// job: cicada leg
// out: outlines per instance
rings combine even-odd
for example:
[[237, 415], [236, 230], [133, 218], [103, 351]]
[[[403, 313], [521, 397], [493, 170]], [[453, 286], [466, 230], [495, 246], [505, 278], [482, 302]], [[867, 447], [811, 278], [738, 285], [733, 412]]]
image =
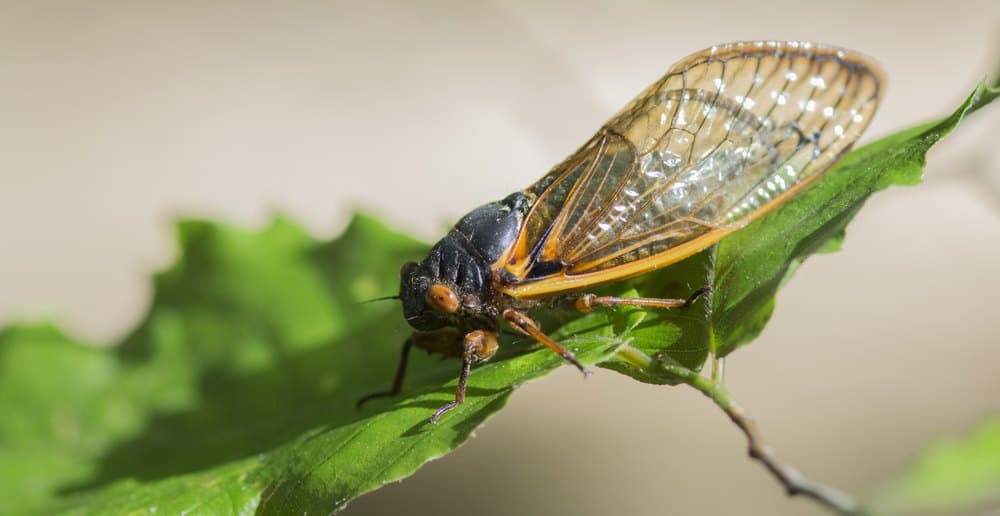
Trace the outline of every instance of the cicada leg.
[[374, 399], [399, 395], [402, 391], [403, 383], [408, 362], [409, 353], [413, 345], [414, 337], [412, 336], [406, 339], [402, 348], [401, 357], [394, 378], [391, 388], [387, 391], [378, 392], [367, 395], [359, 399], [356, 403], [356, 407], [360, 409], [364, 403]]
[[628, 306], [649, 308], [670, 309], [683, 308], [689, 306], [702, 296], [712, 291], [712, 286], [705, 286], [695, 291], [692, 295], [685, 299], [641, 298], [632, 298], [609, 296], [599, 296], [592, 294], [584, 294], [578, 297], [574, 303], [574, 307], [581, 312], [588, 312], [598, 306]]
[[455, 399], [436, 410], [430, 419], [430, 423], [435, 424], [441, 416], [463, 403], [464, 401], [468, 377], [472, 367], [474, 353], [467, 347], [463, 355], [462, 367], [456, 392]]
[[476, 330], [465, 335], [463, 343], [462, 368], [454, 400], [439, 408], [430, 419], [430, 423], [434, 424], [446, 413], [464, 402], [467, 381], [473, 364], [487, 360], [495, 354], [498, 348], [496, 334], [482, 330]]
[[503, 319], [512, 327], [522, 333], [533, 338], [561, 356], [580, 370], [585, 376], [590, 374], [590, 371], [577, 361], [573, 353], [549, 337], [541, 331], [537, 323], [526, 314], [522, 312], [512, 309], [508, 309], [503, 312]]

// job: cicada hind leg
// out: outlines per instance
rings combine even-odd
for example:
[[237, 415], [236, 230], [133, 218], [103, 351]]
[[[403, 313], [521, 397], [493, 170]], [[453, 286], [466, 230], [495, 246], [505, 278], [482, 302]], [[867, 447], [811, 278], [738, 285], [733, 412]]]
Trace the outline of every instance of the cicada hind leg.
[[[711, 286], [706, 286], [696, 290], [692, 295], [685, 299], [641, 298], [630, 298], [607, 296], [598, 296], [594, 294], [584, 294], [575, 298], [574, 307], [581, 312], [588, 312], [596, 307], [632, 306], [637, 307], [669, 309], [683, 308], [692, 305], [698, 298], [712, 291]], [[502, 314], [503, 318], [511, 327], [543, 344], [579, 369], [586, 376], [591, 373], [575, 357], [573, 353], [541, 331], [537, 323], [523, 312], [512, 309], [507, 309]]]
[[603, 306], [607, 307], [626, 306], [648, 308], [669, 309], [684, 308], [691, 305], [701, 297], [713, 291], [711, 286], [706, 286], [698, 289], [685, 299], [641, 298], [632, 298], [608, 296], [599, 296], [592, 294], [583, 294], [576, 298], [574, 306], [579, 312], [590, 312], [594, 307]]

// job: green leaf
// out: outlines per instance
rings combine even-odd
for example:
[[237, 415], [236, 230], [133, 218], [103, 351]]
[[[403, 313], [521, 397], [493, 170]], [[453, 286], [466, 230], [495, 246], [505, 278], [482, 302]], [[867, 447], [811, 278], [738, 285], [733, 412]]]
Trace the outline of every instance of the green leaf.
[[[185, 221], [178, 225], [178, 263], [156, 277], [154, 298], [146, 318], [123, 341], [102, 349], [81, 343], [47, 324], [17, 325], [0, 331], [0, 468], [0, 513], [89, 513], [188, 512], [276, 514], [335, 511], [359, 495], [411, 474], [425, 462], [453, 450], [505, 403], [513, 388], [563, 365], [559, 357], [523, 339], [505, 339], [500, 355], [472, 371], [466, 403], [432, 426], [426, 422], [432, 411], [453, 397], [459, 363], [416, 353], [409, 369], [404, 397], [375, 401], [360, 412], [353, 405], [360, 396], [389, 387], [407, 329], [397, 302], [358, 303], [397, 291], [399, 264], [423, 256], [428, 246], [391, 231], [369, 217], [356, 216], [342, 236], [330, 242], [317, 241], [288, 220], [279, 218], [259, 233], [203, 221]], [[859, 150], [802, 195], [712, 249], [646, 277], [607, 288], [617, 294], [683, 298], [704, 285], [715, 285], [715, 292], [688, 309], [670, 313], [630, 309], [579, 314], [560, 312], [544, 314], [544, 327], [588, 364], [600, 364], [655, 383], [612, 357], [622, 344], [664, 356], [690, 369], [700, 369], [712, 350], [724, 355], [758, 335], [773, 309], [776, 290], [808, 253], [831, 249], [868, 195], [891, 184], [916, 183], [926, 150], [956, 125], [963, 115], [997, 95], [982, 87], [956, 113], [940, 121], [901, 133]]]
[[[279, 219], [258, 234], [200, 220], [179, 223], [180, 262], [157, 276], [155, 297], [146, 319], [122, 343], [109, 349], [76, 342], [49, 325], [20, 325], [0, 331], [0, 468], [0, 513], [20, 514], [29, 511], [116, 514], [141, 511], [239, 513], [331, 512], [363, 493], [412, 474], [420, 465], [459, 446], [479, 424], [502, 407], [515, 386], [562, 365], [560, 357], [541, 349], [518, 346], [475, 371], [466, 403], [436, 425], [427, 424], [430, 413], [453, 397], [458, 363], [414, 354], [405, 398], [376, 403], [360, 412], [354, 404], [362, 395], [385, 389], [392, 378], [407, 329], [397, 302], [359, 304], [364, 300], [397, 291], [399, 264], [426, 254], [427, 246], [392, 232], [371, 218], [357, 215], [343, 235], [333, 242], [317, 242], [287, 220]], [[608, 314], [594, 314], [573, 322], [573, 334], [557, 333], [589, 365], [608, 358], [622, 341], [613, 337]]]
[[992, 419], [987, 420], [978, 425], [970, 435], [942, 440], [931, 445], [898, 477], [880, 489], [873, 498], [871, 506], [880, 514], [901, 514], [926, 513], [952, 514], [965, 510], [984, 507], [990, 504], [1000, 505], [1000, 418], [994, 415]]

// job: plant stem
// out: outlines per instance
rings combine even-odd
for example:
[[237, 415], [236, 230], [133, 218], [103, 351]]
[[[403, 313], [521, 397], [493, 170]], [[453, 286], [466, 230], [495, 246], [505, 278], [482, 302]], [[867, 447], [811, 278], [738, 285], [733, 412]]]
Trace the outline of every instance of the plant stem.
[[813, 482], [789, 464], [782, 461], [777, 457], [772, 448], [765, 443], [754, 419], [733, 398], [721, 382], [709, 379], [692, 370], [679, 365], [652, 358], [636, 348], [626, 345], [617, 352], [617, 358], [651, 376], [678, 380], [696, 389], [709, 398], [728, 415], [731, 420], [742, 430], [748, 441], [749, 456], [763, 464], [768, 470], [784, 487], [789, 496], [803, 495], [843, 515], [862, 516], [867, 514], [851, 496], [834, 488]]

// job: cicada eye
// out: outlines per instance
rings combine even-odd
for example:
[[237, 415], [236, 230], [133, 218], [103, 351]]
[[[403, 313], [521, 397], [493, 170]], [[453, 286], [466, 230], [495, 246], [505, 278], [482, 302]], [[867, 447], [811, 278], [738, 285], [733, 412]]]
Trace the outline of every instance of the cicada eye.
[[457, 311], [459, 304], [459, 300], [456, 294], [449, 288], [440, 284], [434, 284], [427, 290], [426, 299], [428, 305], [436, 312], [449, 314]]

